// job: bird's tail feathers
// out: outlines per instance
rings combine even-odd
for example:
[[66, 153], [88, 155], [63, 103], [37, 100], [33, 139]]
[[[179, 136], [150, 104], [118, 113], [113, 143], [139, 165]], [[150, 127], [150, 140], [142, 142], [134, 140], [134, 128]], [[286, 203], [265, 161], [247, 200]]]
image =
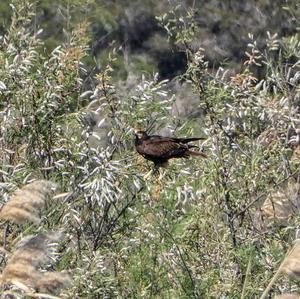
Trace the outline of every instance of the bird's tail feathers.
[[204, 158], [207, 158], [207, 155], [201, 152], [198, 152], [190, 150], [188, 152], [190, 156], [200, 156]]

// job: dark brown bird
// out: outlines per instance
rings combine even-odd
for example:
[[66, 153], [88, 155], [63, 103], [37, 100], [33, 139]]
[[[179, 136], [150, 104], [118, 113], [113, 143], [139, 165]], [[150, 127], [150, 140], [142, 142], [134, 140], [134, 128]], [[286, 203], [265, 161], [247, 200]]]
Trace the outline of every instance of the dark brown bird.
[[157, 135], [148, 135], [145, 130], [141, 129], [136, 129], [135, 132], [136, 139], [135, 140], [135, 145], [137, 152], [141, 155], [146, 159], [154, 162], [154, 168], [157, 169], [161, 166], [168, 162], [169, 159], [174, 158], [187, 158], [191, 156], [196, 156], [207, 157], [204, 153], [192, 150], [192, 148], [198, 147], [193, 145], [187, 144], [190, 142], [200, 140], [204, 138], [181, 138], [165, 137]]

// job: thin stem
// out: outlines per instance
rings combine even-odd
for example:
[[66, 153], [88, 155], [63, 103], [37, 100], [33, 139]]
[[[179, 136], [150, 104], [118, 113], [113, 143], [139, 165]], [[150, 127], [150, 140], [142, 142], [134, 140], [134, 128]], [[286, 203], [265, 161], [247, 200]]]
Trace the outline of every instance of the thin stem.
[[298, 244], [295, 244], [293, 248], [287, 253], [284, 259], [280, 265], [274, 276], [272, 278], [267, 287], [261, 296], [260, 299], [265, 299], [273, 285], [274, 284], [281, 273], [281, 271], [287, 259], [292, 253], [294, 251]]
[[248, 262], [248, 263], [245, 275], [245, 279], [243, 285], [241, 297], [241, 299], [244, 299], [245, 297], [246, 292], [246, 288], [250, 272], [252, 260], [252, 255], [250, 255]]

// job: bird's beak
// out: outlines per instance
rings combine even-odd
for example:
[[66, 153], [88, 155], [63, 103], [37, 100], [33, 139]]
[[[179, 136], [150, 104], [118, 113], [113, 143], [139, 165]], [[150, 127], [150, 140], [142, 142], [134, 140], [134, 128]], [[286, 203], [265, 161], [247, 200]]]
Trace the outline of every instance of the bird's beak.
[[130, 128], [127, 133], [129, 135], [136, 135], [136, 131], [137, 132], [135, 128]]
[[132, 128], [133, 133], [136, 135], [142, 130], [138, 128]]
[[131, 136], [132, 135], [136, 135], [137, 134], [137, 130], [135, 128], [131, 128], [130, 131]]

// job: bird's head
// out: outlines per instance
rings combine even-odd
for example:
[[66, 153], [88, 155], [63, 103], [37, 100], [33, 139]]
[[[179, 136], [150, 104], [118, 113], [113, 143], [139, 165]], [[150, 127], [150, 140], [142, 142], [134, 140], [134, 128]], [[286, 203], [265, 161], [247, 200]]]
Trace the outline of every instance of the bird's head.
[[145, 130], [141, 128], [135, 128], [134, 131], [134, 133], [137, 139], [140, 140], [146, 139], [148, 136]]

